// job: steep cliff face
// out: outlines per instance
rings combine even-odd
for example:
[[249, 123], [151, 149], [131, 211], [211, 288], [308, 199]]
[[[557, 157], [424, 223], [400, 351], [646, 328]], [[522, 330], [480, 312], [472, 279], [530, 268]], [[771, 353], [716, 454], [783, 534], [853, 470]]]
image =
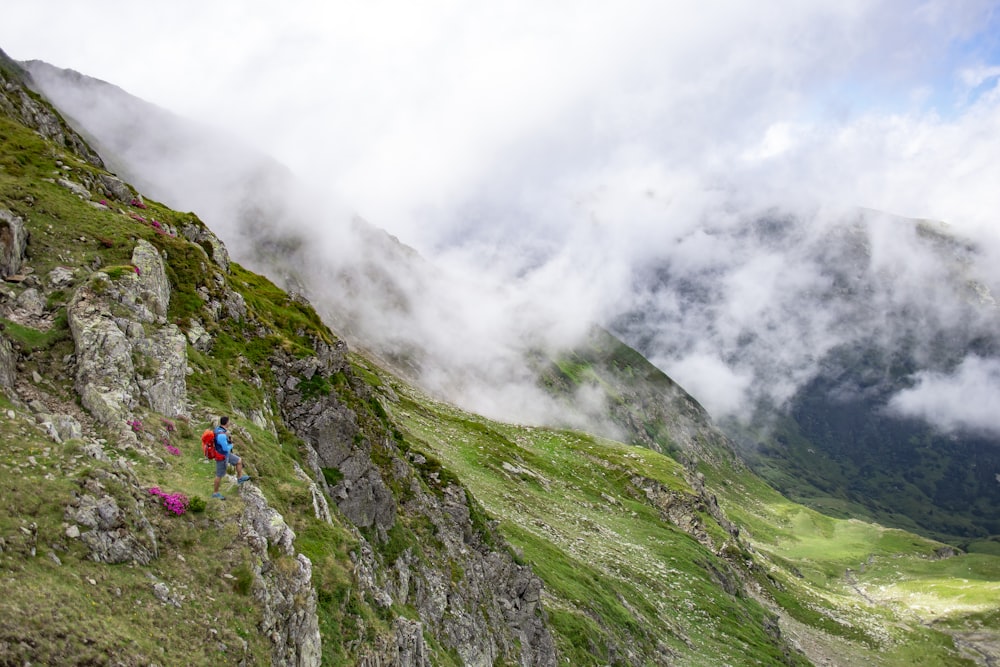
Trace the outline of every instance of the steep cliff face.
[[336, 346], [317, 345], [318, 356], [274, 364], [282, 414], [293, 431], [314, 449], [316, 456], [310, 458], [313, 473], [342, 513], [362, 532], [354, 566], [358, 582], [379, 608], [413, 607], [420, 621], [394, 624], [401, 664], [425, 665], [429, 653], [421, 638], [423, 627], [444, 647], [455, 650], [464, 664], [556, 665], [554, 641], [546, 626], [540, 597], [541, 581], [526, 567], [516, 564], [502, 537], [478, 515], [458, 479], [430, 469], [424, 456], [406, 454], [405, 445], [390, 424], [376, 394], [358, 378], [348, 361], [343, 343]]

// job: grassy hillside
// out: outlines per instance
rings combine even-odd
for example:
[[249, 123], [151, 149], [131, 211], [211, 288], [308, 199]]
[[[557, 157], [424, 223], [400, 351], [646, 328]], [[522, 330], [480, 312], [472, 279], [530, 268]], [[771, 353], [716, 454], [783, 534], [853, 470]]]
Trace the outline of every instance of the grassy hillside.
[[[477, 665], [462, 652], [484, 637], [460, 637], [449, 619], [465, 611], [449, 601], [469, 597], [482, 582], [480, 568], [512, 559], [545, 583], [537, 601], [527, 588], [500, 605], [528, 610], [553, 636], [558, 665], [622, 665], [984, 664], [1000, 622], [1000, 557], [948, 554], [939, 543], [867, 523], [829, 518], [788, 501], [740, 465], [693, 401], [633, 352], [607, 338], [555, 362], [551, 383], [567, 388], [598, 381], [619, 401], [614, 423], [638, 427], [635, 440], [684, 457], [689, 469], [663, 453], [579, 432], [496, 423], [432, 400], [362, 355], [349, 354], [343, 368], [299, 367], [341, 345], [308, 304], [234, 263], [225, 268], [197, 216], [171, 210], [151, 200], [113, 201], [97, 189], [106, 171], [8, 116], [0, 115], [0, 209], [23, 220], [30, 237], [21, 275], [0, 288], [0, 339], [15, 380], [0, 393], [0, 652], [0, 665], [46, 664], [139, 665], [287, 664], [275, 647], [279, 627], [308, 612], [309, 593], [297, 591], [277, 623], [274, 583], [299, 573], [306, 556], [322, 646], [314, 661], [326, 665]], [[187, 334], [186, 414], [160, 414], [140, 404], [127, 424], [103, 424], [82, 408], [75, 375], [79, 354], [67, 321], [67, 307], [80, 287], [125, 285], [133, 273], [132, 251], [141, 240], [151, 243], [165, 262], [172, 295], [166, 320]], [[293, 430], [282, 399], [295, 390], [311, 408], [333, 407], [347, 415], [342, 445], [353, 453], [339, 467], [314, 464], [317, 450]], [[363, 451], [395, 501], [391, 523], [354, 526], [334, 500]], [[239, 488], [230, 474], [222, 483], [226, 501], [211, 499], [212, 465], [201, 458], [199, 434], [213, 416], [233, 414], [235, 439], [254, 480]], [[85, 538], [103, 529], [105, 537], [128, 545], [120, 561], [100, 562]], [[190, 504], [181, 515], [169, 511], [152, 489], [186, 496]], [[430, 597], [446, 600], [444, 618], [430, 618], [419, 601], [434, 582]], [[494, 665], [523, 663], [490, 637]], [[262, 524], [247, 518], [262, 501], [272, 512]], [[136, 373], [156, 374], [151, 361], [138, 356]], [[93, 186], [89, 199], [59, 180]], [[242, 310], [240, 317], [211, 316], [230, 307]], [[544, 665], [541, 651], [522, 661]], [[295, 545], [285, 551], [271, 531]], [[478, 598], [483, 619], [491, 601]], [[197, 231], [198, 243], [176, 232]]]
[[[794, 664], [803, 658], [782, 651], [767, 631], [776, 627], [817, 664], [976, 664], [977, 650], [954, 647], [966, 634], [994, 627], [1000, 608], [1000, 559], [981, 555], [961, 555], [942, 559], [944, 545], [904, 532], [857, 521], [833, 519], [786, 500], [744, 468], [702, 466], [701, 471], [725, 511], [744, 530], [740, 542], [731, 538], [708, 513], [677, 462], [663, 454], [579, 433], [492, 423], [431, 400], [387, 377], [395, 400], [387, 402], [414, 450], [454, 470], [491, 516], [497, 517], [503, 534], [546, 581], [553, 626], [573, 664], [600, 664], [614, 660], [616, 647], [631, 646], [644, 655], [659, 655], [670, 664]], [[651, 504], [644, 488], [653, 483], [688, 507], [675, 522]], [[984, 651], [998, 635], [992, 630]]]

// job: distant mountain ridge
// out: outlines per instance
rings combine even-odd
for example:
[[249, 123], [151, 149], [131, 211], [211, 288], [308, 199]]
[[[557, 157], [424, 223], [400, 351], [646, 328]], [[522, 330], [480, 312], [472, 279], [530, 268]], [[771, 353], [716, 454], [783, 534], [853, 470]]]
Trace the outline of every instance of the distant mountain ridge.
[[[717, 338], [719, 353], [740, 378], [751, 377], [746, 412], [721, 421], [754, 467], [786, 494], [804, 503], [843, 515], [861, 515], [958, 543], [989, 548], [990, 538], [1000, 533], [1000, 483], [1000, 433], [977, 424], [930, 425], [923, 413], [903, 411], [901, 398], [922, 389], [929, 398], [929, 379], [958, 377], [966, 363], [988, 367], [1000, 360], [1000, 315], [986, 269], [990, 256], [974, 244], [953, 235], [938, 223], [899, 218], [873, 211], [861, 211], [844, 219], [820, 222], [787, 215], [716, 230], [720, 250], [738, 245], [750, 258], [703, 273], [677, 273], [669, 262], [653, 263], [638, 272], [639, 292], [646, 295], [610, 326], [613, 332], [646, 356], [668, 366], [692, 352], [684, 347], [705, 345], [683, 332], [695, 328]], [[727, 311], [741, 308], [718, 286], [751, 267], [754, 249], [774, 270], [764, 276], [747, 271], [747, 280], [766, 278], [764, 285], [742, 284], [739, 289], [767, 292], [772, 298], [749, 317], [727, 319]], [[954, 402], [955, 380], [935, 399], [943, 405]], [[965, 400], [979, 401], [991, 398], [980, 393]]]

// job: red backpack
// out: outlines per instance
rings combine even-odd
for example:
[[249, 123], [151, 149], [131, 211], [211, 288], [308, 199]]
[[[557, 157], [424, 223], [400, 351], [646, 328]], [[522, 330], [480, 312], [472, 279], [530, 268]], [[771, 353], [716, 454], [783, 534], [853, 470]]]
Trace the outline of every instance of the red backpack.
[[203, 453], [207, 459], [218, 461], [225, 459], [225, 456], [216, 449], [215, 444], [215, 433], [214, 429], [210, 427], [203, 432], [201, 440], [202, 440]]

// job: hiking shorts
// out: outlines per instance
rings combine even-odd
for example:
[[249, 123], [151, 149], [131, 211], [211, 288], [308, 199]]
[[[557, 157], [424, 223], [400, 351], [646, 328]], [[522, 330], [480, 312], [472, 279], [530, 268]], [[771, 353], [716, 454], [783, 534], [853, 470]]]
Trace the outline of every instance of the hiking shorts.
[[222, 478], [226, 473], [228, 465], [237, 465], [242, 459], [232, 451], [228, 453], [228, 454], [226, 459], [216, 461], [216, 477]]

